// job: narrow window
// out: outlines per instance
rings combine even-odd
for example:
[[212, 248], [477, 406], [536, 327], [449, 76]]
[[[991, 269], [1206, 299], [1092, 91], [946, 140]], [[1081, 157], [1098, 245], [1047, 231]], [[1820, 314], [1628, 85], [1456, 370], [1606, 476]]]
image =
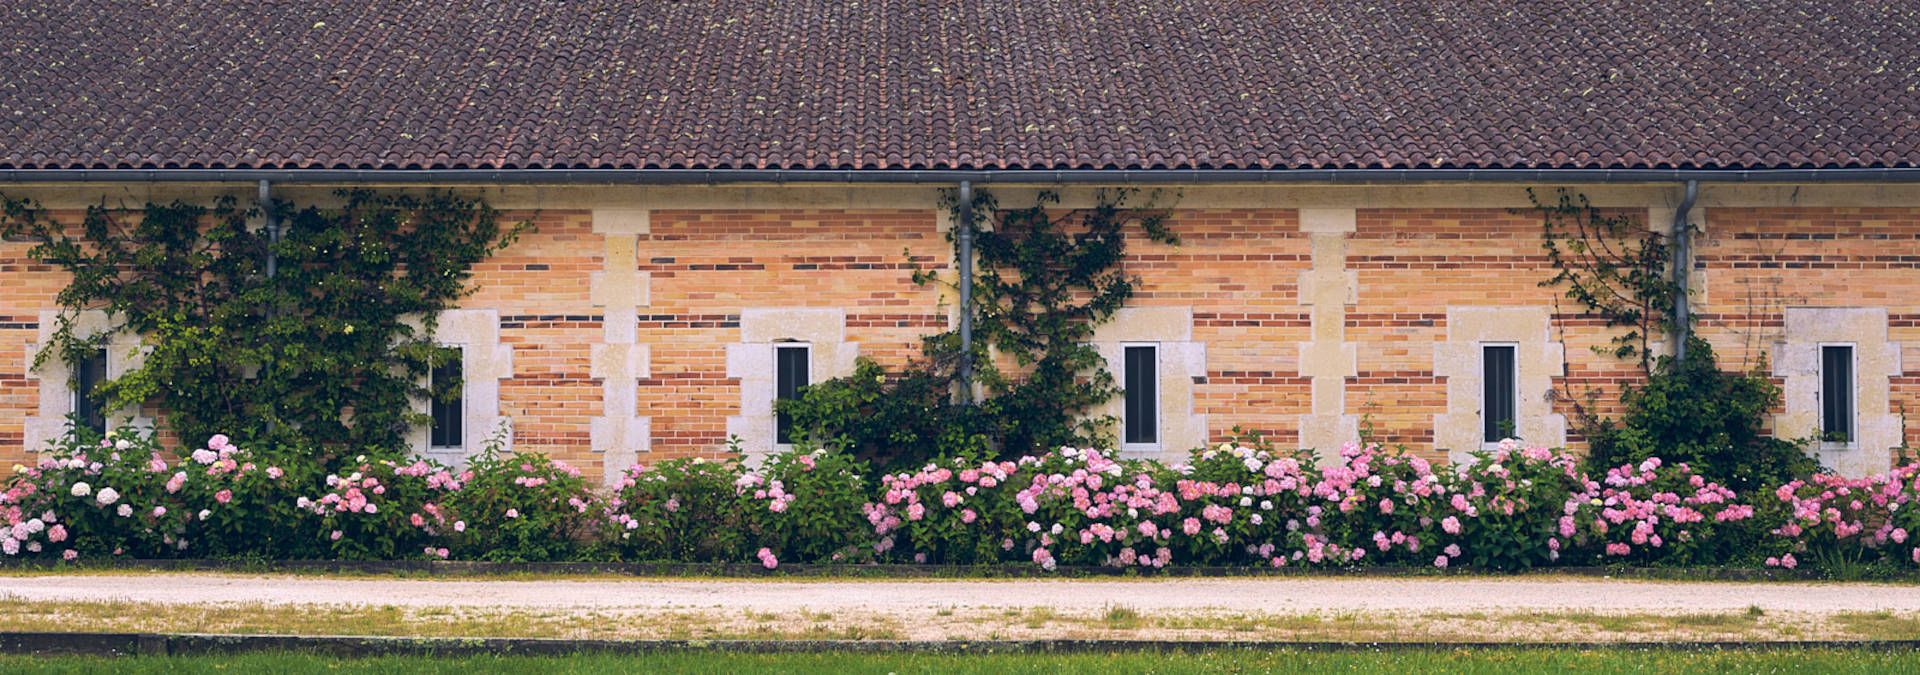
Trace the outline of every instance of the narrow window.
[[104, 402], [96, 390], [99, 385], [107, 379], [107, 353], [105, 349], [97, 349], [81, 359], [74, 367], [71, 388], [73, 393], [72, 410], [74, 417], [81, 426], [96, 433], [104, 434], [106, 430], [106, 414]]
[[1129, 445], [1153, 445], [1159, 443], [1158, 412], [1159, 405], [1158, 396], [1159, 374], [1157, 345], [1124, 345], [1124, 376], [1122, 387], [1124, 400], [1123, 443]]
[[1485, 345], [1483, 349], [1483, 441], [1490, 443], [1495, 443], [1517, 434], [1516, 419], [1516, 345]]
[[1851, 443], [1854, 437], [1854, 409], [1855, 405], [1854, 376], [1854, 348], [1850, 345], [1823, 345], [1822, 349], [1822, 388], [1821, 392], [1822, 436], [1826, 442]]
[[810, 356], [809, 344], [801, 343], [775, 344], [775, 360], [776, 444], [792, 444], [792, 421], [786, 413], [777, 411], [779, 401], [798, 400], [801, 388], [809, 384]]
[[463, 350], [456, 347], [453, 357], [433, 368], [430, 375], [430, 390], [434, 393], [430, 408], [432, 423], [430, 434], [430, 447], [440, 449], [463, 448], [465, 444], [464, 437], [464, 411]]

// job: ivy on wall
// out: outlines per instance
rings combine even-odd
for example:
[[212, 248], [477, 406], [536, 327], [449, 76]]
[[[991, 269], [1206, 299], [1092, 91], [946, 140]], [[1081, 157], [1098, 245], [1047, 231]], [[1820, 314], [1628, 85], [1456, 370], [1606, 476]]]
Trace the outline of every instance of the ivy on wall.
[[[102, 384], [97, 393], [113, 408], [154, 404], [164, 412], [165, 423], [187, 439], [220, 434], [302, 448], [402, 451], [409, 426], [424, 423], [411, 401], [450, 392], [457, 383], [442, 383], [438, 393], [425, 388], [429, 369], [458, 353], [434, 343], [435, 316], [468, 293], [472, 265], [509, 245], [528, 224], [502, 227], [500, 214], [482, 202], [445, 193], [409, 195], [346, 189], [336, 193], [340, 204], [297, 206], [282, 202], [242, 209], [231, 196], [210, 204], [149, 204], [134, 214], [95, 205], [72, 232], [35, 203], [4, 198], [4, 234], [36, 241], [29, 255], [72, 274], [72, 282], [57, 295], [63, 313], [34, 365], [54, 357], [72, 363], [106, 343], [112, 334], [83, 335], [74, 329], [78, 312], [101, 309], [115, 330], [136, 333], [149, 351], [140, 366]], [[258, 223], [264, 207], [282, 226], [278, 239]]]
[[[1062, 210], [1057, 192], [1041, 192], [1032, 205], [1004, 210], [988, 191], [975, 192], [971, 222], [963, 222], [956, 195], [949, 194], [945, 206], [954, 214], [955, 228], [972, 228], [976, 256], [973, 357], [975, 381], [984, 395], [976, 406], [957, 405], [953, 400], [962, 348], [957, 330], [926, 337], [921, 357], [901, 372], [891, 373], [864, 359], [854, 375], [806, 387], [800, 399], [780, 403], [797, 427], [817, 442], [840, 442], [876, 466], [916, 466], [928, 457], [961, 454], [1025, 454], [1061, 446], [1110, 447], [1114, 419], [1088, 413], [1120, 393], [1104, 360], [1090, 343], [1095, 330], [1127, 302], [1140, 281], [1122, 269], [1129, 232], [1137, 229], [1152, 241], [1178, 243], [1165, 224], [1169, 214], [1147, 198], [1145, 206], [1132, 206], [1136, 191], [1101, 191], [1090, 208]], [[918, 284], [948, 283], [929, 271], [914, 272]]]

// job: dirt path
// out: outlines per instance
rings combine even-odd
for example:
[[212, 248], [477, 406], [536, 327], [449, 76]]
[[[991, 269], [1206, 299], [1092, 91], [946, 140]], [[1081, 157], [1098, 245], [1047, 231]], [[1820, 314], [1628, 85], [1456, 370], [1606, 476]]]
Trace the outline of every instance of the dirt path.
[[630, 610], [717, 609], [721, 610], [910, 613], [969, 608], [1046, 608], [1063, 612], [1087, 612], [1122, 606], [1145, 612], [1229, 611], [1286, 614], [1341, 612], [1436, 613], [1582, 611], [1621, 614], [1673, 614], [1740, 611], [1754, 606], [1768, 612], [1825, 613], [1887, 611], [1901, 613], [1920, 612], [1920, 587], [1885, 584], [1664, 582], [1555, 577], [1512, 579], [1460, 578], [1378, 579], [1284, 578], [1093, 580], [929, 580], [895, 581], [823, 580], [430, 580], [171, 573], [150, 575], [0, 576], [0, 595], [27, 601], [123, 601], [164, 604], [263, 604], [567, 610]]

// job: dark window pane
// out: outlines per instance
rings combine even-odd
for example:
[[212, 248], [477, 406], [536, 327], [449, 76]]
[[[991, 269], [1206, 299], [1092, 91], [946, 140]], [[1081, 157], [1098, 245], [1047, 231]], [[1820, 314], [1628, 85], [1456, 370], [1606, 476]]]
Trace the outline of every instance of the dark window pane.
[[[464, 446], [464, 389], [462, 359], [461, 355], [456, 355], [445, 363], [434, 368], [431, 375], [432, 388], [437, 394], [431, 404], [432, 427], [430, 433], [430, 443], [432, 447], [455, 448]], [[452, 387], [452, 391], [444, 391], [445, 387]]]
[[1152, 346], [1129, 346], [1124, 349], [1124, 443], [1150, 444], [1158, 442], [1157, 405], [1158, 370], [1157, 365], [1157, 348]]
[[1515, 347], [1509, 346], [1488, 346], [1483, 348], [1483, 425], [1483, 441], [1496, 442], [1516, 434]]
[[[775, 348], [776, 362], [775, 366], [776, 374], [776, 401], [799, 399], [799, 390], [808, 384], [809, 358], [809, 348], [802, 346], [780, 347]], [[792, 442], [792, 422], [787, 414], [776, 412], [776, 442], [784, 444]]]
[[1849, 346], [1824, 346], [1822, 350], [1822, 429], [1824, 441], [1851, 442], [1854, 412], [1853, 359], [1853, 348]]
[[106, 429], [105, 410], [104, 402], [96, 391], [97, 386], [107, 379], [107, 352], [102, 349], [96, 350], [76, 364], [73, 373], [72, 389], [74, 393], [73, 410], [75, 417], [82, 426], [97, 433], [104, 433]]

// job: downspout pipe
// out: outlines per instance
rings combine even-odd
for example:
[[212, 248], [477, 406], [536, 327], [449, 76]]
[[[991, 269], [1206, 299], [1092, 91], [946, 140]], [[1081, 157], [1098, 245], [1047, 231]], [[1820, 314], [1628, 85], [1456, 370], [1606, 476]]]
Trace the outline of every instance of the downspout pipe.
[[1675, 286], [1674, 304], [1671, 318], [1677, 343], [1675, 349], [1676, 361], [1683, 361], [1686, 356], [1688, 342], [1691, 338], [1689, 280], [1692, 263], [1691, 252], [1691, 227], [1689, 223], [1689, 213], [1698, 198], [1698, 181], [1689, 180], [1685, 183], [1683, 197], [1674, 214], [1671, 233], [1672, 246], [1672, 275]]
[[[257, 203], [262, 212], [268, 243], [265, 254], [265, 274], [270, 279], [277, 275], [277, 255], [276, 246], [281, 237], [278, 219], [273, 206], [272, 181], [262, 178], [257, 184]], [[261, 365], [261, 375], [263, 379], [269, 376], [273, 365], [271, 360]], [[269, 415], [265, 421], [269, 432], [273, 431], [276, 425], [277, 415]], [[270, 322], [276, 315], [276, 307], [270, 304], [265, 311]]]
[[280, 239], [279, 225], [272, 204], [272, 182], [262, 178], [257, 185], [257, 202], [264, 216], [264, 226], [267, 232], [269, 245], [266, 252], [266, 275], [270, 278], [277, 274], [277, 254], [273, 247]]
[[958, 380], [962, 405], [974, 405], [973, 376], [973, 289], [974, 267], [973, 242], [973, 187], [971, 181], [961, 181], [958, 186], [956, 216], [954, 224], [957, 249], [956, 253], [958, 272], [960, 358], [958, 366]]

